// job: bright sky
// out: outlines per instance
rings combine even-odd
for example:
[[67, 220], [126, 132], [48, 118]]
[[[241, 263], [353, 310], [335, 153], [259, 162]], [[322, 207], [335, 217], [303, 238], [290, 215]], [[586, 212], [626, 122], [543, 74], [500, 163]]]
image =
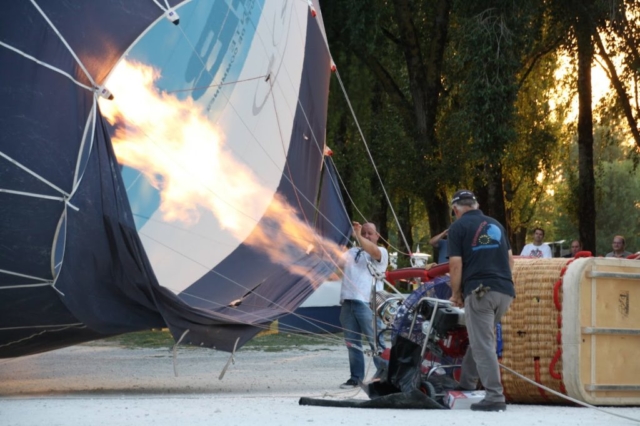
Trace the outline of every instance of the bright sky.
[[[607, 74], [598, 62], [594, 62], [591, 70], [592, 78], [592, 107], [595, 108], [598, 103], [612, 88]], [[561, 64], [555, 73], [556, 80], [559, 81], [567, 77], [568, 74], [573, 72], [569, 58], [561, 55], [560, 60]], [[571, 110], [566, 116], [565, 123], [576, 121], [578, 114], [578, 97], [576, 93], [571, 103]], [[557, 96], [560, 102], [563, 102], [567, 99], [568, 93], [558, 91]], [[553, 110], [556, 106], [554, 100], [549, 101]], [[614, 63], [616, 62], [614, 57]]]

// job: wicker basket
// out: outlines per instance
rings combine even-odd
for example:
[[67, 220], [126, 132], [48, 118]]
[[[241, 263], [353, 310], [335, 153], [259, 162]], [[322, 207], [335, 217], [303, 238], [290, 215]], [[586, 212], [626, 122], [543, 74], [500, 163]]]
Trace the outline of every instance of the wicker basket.
[[[640, 347], [640, 261], [597, 258], [559, 259], [533, 259], [517, 258], [515, 262], [514, 279], [517, 297], [502, 320], [503, 349], [501, 363], [534, 381], [579, 400], [598, 405], [640, 405], [640, 363], [636, 361]], [[545, 391], [503, 370], [502, 377], [505, 393], [509, 401], [523, 403], [565, 404], [566, 400]]]

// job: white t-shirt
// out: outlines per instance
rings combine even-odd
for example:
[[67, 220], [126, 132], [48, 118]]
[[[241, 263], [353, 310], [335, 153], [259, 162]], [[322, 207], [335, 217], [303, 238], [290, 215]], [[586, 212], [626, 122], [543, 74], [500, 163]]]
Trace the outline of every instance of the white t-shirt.
[[537, 246], [532, 243], [525, 245], [520, 255], [524, 257], [539, 258], [552, 258], [552, 254], [551, 249], [549, 245], [544, 243], [539, 246]]
[[[370, 262], [376, 272], [384, 274], [388, 265], [388, 252], [384, 247], [378, 247], [381, 253], [381, 257], [380, 261], [374, 260], [367, 252], [360, 248], [353, 247], [343, 254], [344, 264], [344, 273], [341, 286], [340, 303], [344, 300], [359, 300], [368, 303], [370, 302], [371, 290], [374, 281], [376, 281], [376, 291], [383, 290], [383, 282], [375, 279], [369, 271], [368, 264]], [[357, 256], [359, 261], [354, 261]], [[357, 254], [361, 251], [360, 255]]]

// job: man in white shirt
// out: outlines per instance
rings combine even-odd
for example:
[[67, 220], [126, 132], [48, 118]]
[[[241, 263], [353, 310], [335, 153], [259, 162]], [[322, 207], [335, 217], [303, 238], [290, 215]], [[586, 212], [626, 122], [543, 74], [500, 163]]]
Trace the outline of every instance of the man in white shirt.
[[552, 254], [551, 249], [549, 245], [543, 242], [544, 237], [545, 233], [543, 229], [538, 227], [534, 229], [533, 234], [534, 242], [529, 244], [525, 245], [520, 255], [524, 257], [539, 258], [552, 258]]
[[369, 264], [375, 273], [384, 274], [388, 265], [388, 253], [386, 249], [377, 245], [379, 236], [373, 223], [362, 224], [353, 221], [353, 236], [360, 246], [349, 249], [343, 256], [344, 270], [340, 295], [341, 307], [340, 320], [344, 330], [345, 342], [348, 349], [350, 369], [350, 378], [339, 387], [344, 389], [356, 387], [365, 377], [364, 349], [362, 343], [362, 337], [365, 336], [370, 346], [374, 350], [373, 314], [370, 303], [372, 289], [375, 282], [375, 290], [381, 290], [383, 286], [382, 281], [375, 278], [369, 269]]

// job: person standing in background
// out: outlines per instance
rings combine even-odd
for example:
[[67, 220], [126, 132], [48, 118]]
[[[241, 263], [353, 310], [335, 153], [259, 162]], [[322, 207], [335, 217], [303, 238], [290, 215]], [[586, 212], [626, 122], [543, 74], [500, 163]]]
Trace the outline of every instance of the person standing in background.
[[438, 250], [438, 264], [440, 264], [448, 262], [448, 241], [447, 243], [448, 228], [439, 234], [438, 234], [430, 239], [429, 244]]
[[570, 253], [566, 255], [562, 256], [565, 258], [574, 258], [579, 251], [582, 251], [582, 243], [578, 240], [573, 240], [571, 243], [570, 249]]
[[538, 227], [533, 230], [533, 235], [534, 241], [524, 246], [520, 256], [524, 257], [539, 258], [552, 258], [552, 254], [551, 249], [549, 245], [543, 242], [545, 231], [541, 228]]
[[615, 235], [613, 239], [612, 245], [613, 251], [608, 253], [607, 253], [605, 257], [624, 258], [632, 254], [632, 253], [625, 250], [626, 241], [624, 237], [619, 235]]

